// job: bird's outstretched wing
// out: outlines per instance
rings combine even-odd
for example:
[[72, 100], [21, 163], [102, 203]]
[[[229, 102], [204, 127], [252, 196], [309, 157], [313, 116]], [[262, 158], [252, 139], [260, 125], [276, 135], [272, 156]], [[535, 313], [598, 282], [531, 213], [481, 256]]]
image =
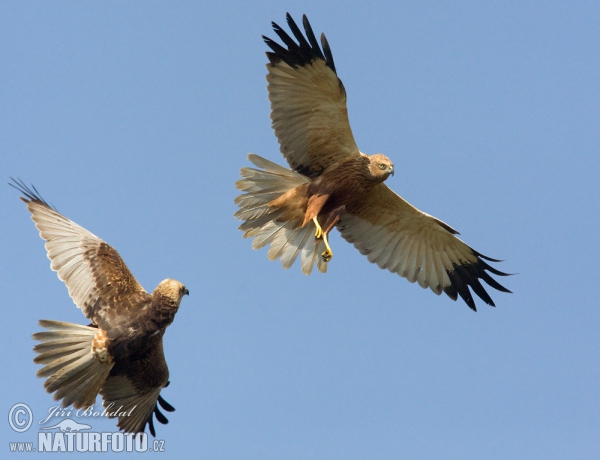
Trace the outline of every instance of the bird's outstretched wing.
[[104, 330], [109, 330], [128, 321], [144, 306], [151, 302], [151, 296], [142, 288], [123, 261], [117, 251], [98, 237], [61, 214], [43, 199], [34, 187], [30, 188], [21, 181], [13, 180], [11, 185], [25, 196], [20, 198], [26, 203], [41, 237], [46, 241], [45, 246], [52, 268], [66, 285], [70, 295], [75, 303], [92, 322]]
[[322, 51], [317, 41], [307, 18], [303, 15], [303, 24], [306, 34], [306, 38], [288, 13], [286, 17], [291, 31], [298, 43], [293, 39], [279, 26], [273, 22], [272, 27], [286, 47], [263, 35], [263, 39], [272, 51], [266, 53], [269, 59], [267, 75], [272, 124], [280, 144], [281, 151], [293, 170], [308, 176], [316, 176], [329, 166], [360, 154], [352, 133], [348, 119], [345, 88], [337, 76], [332, 54], [325, 36], [321, 35]]
[[485, 260], [498, 263], [499, 260], [489, 258], [472, 249], [456, 236], [457, 232], [445, 223], [415, 208], [383, 184], [379, 184], [355, 204], [347, 207], [337, 226], [344, 238], [355, 246], [370, 262], [419, 284], [422, 288], [429, 288], [438, 295], [443, 291], [455, 301], [458, 294], [472, 310], [477, 310], [470, 289], [489, 305], [494, 306], [493, 301], [480, 282], [482, 280], [492, 287], [503, 292], [511, 292], [490, 276], [488, 272], [500, 276], [508, 275], [492, 267]]
[[[168, 368], [165, 360], [161, 341], [157, 346], [153, 347], [146, 357], [115, 366], [100, 391], [103, 398], [103, 404], [110, 416], [119, 418], [117, 426], [126, 432], [131, 433], [143, 432], [147, 424], [152, 435], [156, 436], [153, 420], [153, 415], [161, 424], [167, 424], [168, 420], [158, 407], [170, 412], [176, 410], [159, 395], [162, 389], [169, 385], [168, 379], [169, 375]], [[118, 413], [114, 412], [117, 408], [121, 408]]]

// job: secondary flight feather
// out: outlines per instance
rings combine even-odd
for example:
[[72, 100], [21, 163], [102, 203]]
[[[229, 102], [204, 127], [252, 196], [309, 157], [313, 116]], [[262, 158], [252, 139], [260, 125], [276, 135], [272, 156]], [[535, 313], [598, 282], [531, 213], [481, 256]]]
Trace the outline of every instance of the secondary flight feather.
[[511, 292], [489, 275], [507, 276], [487, 263], [500, 261], [485, 256], [471, 248], [457, 237], [458, 232], [447, 224], [415, 208], [386, 186], [384, 182], [395, 170], [390, 158], [380, 154], [366, 155], [358, 149], [349, 124], [346, 102], [346, 90], [338, 76], [329, 44], [323, 33], [319, 44], [307, 18], [303, 16], [304, 34], [288, 13], [287, 22], [293, 38], [274, 22], [272, 26], [284, 46], [267, 37], [263, 38], [268, 47], [267, 76], [272, 125], [279, 142], [281, 152], [292, 169], [284, 168], [256, 155], [250, 154], [248, 159], [256, 166], [242, 168], [236, 187], [243, 193], [234, 200], [240, 209], [234, 215], [243, 222], [240, 227], [246, 237], [253, 238], [253, 249], [269, 245], [268, 257], [272, 260], [280, 258], [284, 268], [289, 268], [299, 256], [303, 273], [310, 274], [315, 265], [324, 273], [333, 255], [327, 235], [334, 227], [371, 262], [439, 294], [444, 292], [454, 301], [460, 296], [472, 310], [476, 310], [472, 291], [490, 306], [495, 304], [479, 280], [502, 292]]

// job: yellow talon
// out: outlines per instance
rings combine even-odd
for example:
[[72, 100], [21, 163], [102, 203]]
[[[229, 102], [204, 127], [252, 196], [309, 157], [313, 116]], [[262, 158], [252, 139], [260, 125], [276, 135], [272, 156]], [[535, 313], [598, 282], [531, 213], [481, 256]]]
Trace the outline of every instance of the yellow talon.
[[315, 237], [317, 239], [323, 238], [323, 241], [326, 247], [326, 251], [324, 251], [321, 255], [324, 262], [329, 262], [333, 255], [332, 251], [329, 245], [327, 237], [324, 233], [321, 226], [318, 222], [316, 217], [312, 219], [316, 226]]
[[323, 235], [323, 232], [322, 228], [318, 222], [317, 218], [316, 217], [312, 219], [315, 224], [316, 227], [315, 236], [316, 239], [320, 239]]

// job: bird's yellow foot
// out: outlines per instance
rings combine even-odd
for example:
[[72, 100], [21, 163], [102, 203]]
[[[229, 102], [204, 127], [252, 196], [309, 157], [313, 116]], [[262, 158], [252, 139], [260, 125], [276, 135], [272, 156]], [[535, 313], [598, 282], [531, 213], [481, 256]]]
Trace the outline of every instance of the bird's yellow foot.
[[331, 259], [333, 255], [331, 248], [329, 245], [328, 240], [326, 235], [323, 235], [323, 241], [326, 247], [326, 249], [321, 255], [324, 262], [329, 262]]
[[322, 238], [324, 243], [326, 247], [326, 251], [324, 251], [321, 255], [324, 262], [328, 262], [332, 259], [333, 254], [328, 242], [327, 236], [324, 232], [318, 221], [316, 217], [312, 219], [315, 224], [316, 228], [315, 234], [315, 238], [318, 239]]
[[316, 217], [312, 219], [315, 224], [316, 227], [315, 236], [316, 239], [319, 239], [323, 237], [323, 232], [322, 228], [318, 222], [317, 218]]

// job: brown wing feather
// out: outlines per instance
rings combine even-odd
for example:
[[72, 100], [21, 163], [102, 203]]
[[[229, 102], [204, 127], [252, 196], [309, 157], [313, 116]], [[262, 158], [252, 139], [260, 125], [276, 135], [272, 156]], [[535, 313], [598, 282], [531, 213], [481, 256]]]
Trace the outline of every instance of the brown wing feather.
[[13, 180], [13, 185], [26, 197], [20, 197], [26, 204], [45, 244], [52, 268], [66, 285], [70, 295], [76, 304], [90, 320], [104, 330], [110, 330], [114, 325], [129, 321], [134, 313], [151, 302], [151, 296], [140, 285], [125, 264], [115, 249], [90, 232], [64, 216], [42, 199], [35, 188], [31, 189], [22, 182]]
[[151, 434], [155, 435], [153, 420], [153, 414], [162, 424], [169, 422], [158, 408], [157, 403], [160, 399], [160, 406], [169, 412], [175, 409], [159, 397], [161, 390], [168, 385], [169, 372], [163, 351], [162, 340], [160, 340], [149, 350], [145, 356], [136, 356], [136, 359], [126, 360], [116, 363], [100, 392], [103, 398], [103, 406], [110, 412], [119, 409], [122, 414], [113, 414], [119, 417], [117, 426], [126, 432], [136, 433], [144, 431], [147, 424], [150, 428]]
[[360, 154], [349, 124], [346, 102], [346, 94], [343, 84], [337, 76], [330, 48], [323, 34], [321, 38], [322, 52], [305, 15], [302, 22], [308, 39], [304, 37], [288, 12], [287, 21], [298, 44], [277, 24], [272, 23], [275, 31], [287, 47], [286, 49], [269, 38], [263, 36], [266, 43], [273, 51], [266, 53], [270, 62], [267, 66], [268, 72], [267, 76], [272, 124], [280, 144], [281, 151], [293, 170], [309, 176], [317, 176], [327, 167]]
[[494, 306], [493, 301], [480, 283], [480, 279], [495, 289], [505, 292], [511, 292], [491, 277], [487, 271], [500, 276], [508, 275], [489, 266], [483, 259], [495, 262], [499, 261], [484, 256], [471, 248], [454, 235], [459, 233], [443, 222], [415, 208], [383, 184], [378, 184], [371, 192], [351, 206], [347, 207], [337, 226], [344, 238], [351, 243], [372, 262], [413, 282], [417, 281], [423, 288], [429, 288], [438, 295], [443, 291], [455, 301], [459, 294], [471, 309], [477, 310], [470, 289], [488, 304]]

